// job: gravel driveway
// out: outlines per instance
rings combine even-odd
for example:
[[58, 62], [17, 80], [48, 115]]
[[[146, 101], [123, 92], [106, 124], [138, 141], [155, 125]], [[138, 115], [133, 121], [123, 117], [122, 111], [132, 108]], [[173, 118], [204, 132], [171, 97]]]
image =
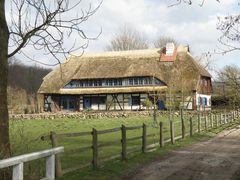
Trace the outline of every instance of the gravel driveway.
[[207, 141], [197, 143], [190, 146], [179, 149], [180, 150], [173, 151], [166, 156], [145, 166], [142, 167], [130, 176], [128, 179], [137, 180], [203, 180], [221, 180], [236, 179], [237, 175], [239, 178], [240, 170], [240, 126], [238, 126], [233, 129], [223, 132], [219, 134], [214, 138]]

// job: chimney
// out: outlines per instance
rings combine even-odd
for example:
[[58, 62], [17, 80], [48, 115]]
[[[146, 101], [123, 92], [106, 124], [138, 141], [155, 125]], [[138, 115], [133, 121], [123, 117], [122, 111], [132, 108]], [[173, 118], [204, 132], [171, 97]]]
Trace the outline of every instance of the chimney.
[[174, 43], [170, 42], [172, 43], [168, 43], [167, 42], [166, 47], [162, 48], [160, 55], [160, 61], [163, 62], [174, 62], [176, 60], [177, 52], [177, 47], [176, 49]]
[[173, 56], [175, 50], [175, 46], [174, 43], [167, 43], [166, 46], [166, 56]]

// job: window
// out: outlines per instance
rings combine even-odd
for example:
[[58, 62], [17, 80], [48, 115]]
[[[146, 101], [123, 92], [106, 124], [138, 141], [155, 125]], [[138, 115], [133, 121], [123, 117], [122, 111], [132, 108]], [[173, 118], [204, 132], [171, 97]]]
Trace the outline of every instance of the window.
[[79, 83], [80, 88], [81, 87], [83, 87], [83, 82], [81, 80]]
[[91, 87], [93, 86], [93, 81], [92, 80], [88, 80], [88, 86]]
[[70, 98], [69, 101], [69, 109], [75, 109], [76, 107], [76, 103], [75, 99]]
[[155, 79], [155, 84], [160, 85], [161, 83], [161, 81], [155, 78], [154, 81]]
[[67, 99], [63, 98], [61, 102], [61, 105], [63, 109], [68, 109], [68, 106]]
[[149, 83], [149, 79], [146, 77], [147, 78], [143, 78], [143, 83], [146, 85], [150, 84]]
[[138, 85], [138, 78], [134, 78], [134, 85]]
[[199, 105], [206, 106], [207, 106], [208, 102], [206, 97], [199, 97]]
[[[134, 86], [151, 85], [155, 84], [157, 85], [161, 85], [162, 83], [161, 81], [155, 78], [151, 77], [131, 77], [127, 78], [120, 78], [102, 79], [97, 79], [79, 80], [73, 80], [67, 83], [64, 87], [65, 88], [71, 88], [90, 87], [97, 87], [110, 86], [108, 87], [117, 86]], [[207, 81], [206, 82], [207, 84]]]
[[107, 86], [112, 86], [113, 84], [113, 83], [112, 79], [108, 79], [110, 80], [107, 80]]
[[140, 96], [132, 96], [132, 105], [140, 105]]
[[207, 98], [204, 98], [204, 103], [205, 101], [204, 105], [207, 106]]
[[113, 83], [114, 81], [114, 86], [118, 86], [118, 79], [114, 79], [114, 80]]
[[98, 100], [99, 104], [106, 104], [106, 96], [99, 96]]
[[118, 79], [118, 85], [121, 86], [122, 86], [122, 79]]
[[72, 96], [63, 96], [61, 99], [61, 105], [62, 109], [68, 110], [72, 110], [77, 108], [77, 101], [76, 97]]
[[133, 79], [131, 78], [129, 78], [129, 85], [133, 85]]

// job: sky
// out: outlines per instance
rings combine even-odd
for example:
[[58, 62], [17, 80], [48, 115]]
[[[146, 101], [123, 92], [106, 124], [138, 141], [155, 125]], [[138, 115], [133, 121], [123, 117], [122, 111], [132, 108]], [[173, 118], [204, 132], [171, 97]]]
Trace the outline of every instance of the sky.
[[[150, 46], [154, 48], [153, 43], [159, 36], [169, 36], [174, 38], [181, 44], [190, 45], [191, 54], [195, 57], [200, 57], [203, 53], [214, 52], [214, 50], [218, 50], [218, 39], [221, 34], [216, 28], [217, 21], [217, 17], [232, 14], [239, 13], [239, 8], [237, 0], [223, 0], [219, 3], [214, 0], [205, 0], [204, 6], [199, 6], [202, 0], [193, 0], [193, 5], [182, 4], [175, 6], [169, 8], [170, 4], [175, 4], [176, 0], [108, 0], [104, 0], [96, 13], [92, 17], [82, 24], [82, 28], [87, 36], [94, 37], [101, 33], [97, 40], [90, 41], [86, 52], [98, 52], [105, 51], [105, 48], [109, 43], [111, 39], [118, 30], [118, 29], [124, 25], [129, 25], [145, 35]], [[240, 52], [236, 51], [225, 55], [216, 55], [211, 56], [212, 61], [213, 61], [211, 74], [216, 75], [216, 71], [226, 65], [235, 64], [240, 66], [238, 56]], [[37, 52], [27, 47], [24, 49], [40, 59], [41, 62], [46, 62], [50, 59], [44, 57], [41, 51]], [[82, 5], [83, 9], [89, 7], [89, 3], [91, 3], [92, 7], [96, 7], [100, 1], [96, 0], [82, 0]], [[32, 64], [29, 60], [25, 60], [24, 56], [18, 55], [16, 56], [23, 61]]]

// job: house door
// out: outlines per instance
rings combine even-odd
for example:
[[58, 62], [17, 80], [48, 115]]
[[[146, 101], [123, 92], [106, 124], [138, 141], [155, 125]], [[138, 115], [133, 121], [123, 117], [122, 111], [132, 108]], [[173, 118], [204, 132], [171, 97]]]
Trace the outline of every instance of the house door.
[[83, 100], [83, 107], [84, 109], [88, 109], [91, 108], [91, 98], [89, 97], [84, 97]]

